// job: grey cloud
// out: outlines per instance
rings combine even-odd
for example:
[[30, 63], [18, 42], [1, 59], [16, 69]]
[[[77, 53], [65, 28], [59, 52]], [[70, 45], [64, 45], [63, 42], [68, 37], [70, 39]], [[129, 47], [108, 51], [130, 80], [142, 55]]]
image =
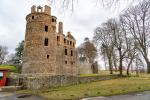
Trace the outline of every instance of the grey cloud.
[[[15, 48], [20, 41], [24, 39], [25, 31], [25, 27], [26, 23], [25, 18], [28, 13], [30, 13], [30, 7], [33, 5], [42, 5], [48, 4], [47, 1], [48, 0], [1, 0], [0, 7], [0, 30], [0, 37], [2, 37], [0, 40], [0, 45], [4, 45], [8, 46], [9, 50], [12, 52], [13, 52]], [[58, 20], [60, 20], [64, 22], [64, 28], [65, 34], [67, 31], [71, 31], [75, 38], [76, 38], [78, 46], [81, 43], [85, 37], [92, 37], [94, 28], [104, 21], [109, 17], [107, 16], [111, 16], [114, 15], [109, 12], [111, 11], [105, 10], [100, 6], [98, 6], [94, 7], [95, 4], [91, 2], [93, 2], [93, 0], [79, 0], [81, 1], [77, 4], [75, 9], [73, 13], [71, 14], [69, 10], [64, 12], [66, 13], [65, 14], [61, 14], [60, 11], [58, 11], [57, 7], [53, 7], [52, 10], [53, 15], [57, 16], [58, 18]]]

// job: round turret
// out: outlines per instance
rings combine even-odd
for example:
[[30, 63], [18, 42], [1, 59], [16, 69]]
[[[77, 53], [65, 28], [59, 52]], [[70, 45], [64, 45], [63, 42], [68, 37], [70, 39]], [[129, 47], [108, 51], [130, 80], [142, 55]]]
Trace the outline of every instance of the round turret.
[[[52, 18], [49, 11], [50, 11], [50, 7], [45, 6], [45, 11], [42, 10], [44, 9], [40, 6], [37, 7], [37, 9], [34, 5], [31, 9], [31, 12], [28, 16], [27, 14], [26, 20], [27, 22], [26, 26], [25, 43], [23, 67], [23, 73], [51, 73], [51, 74], [55, 73], [55, 68], [52, 66], [55, 66], [56, 57], [55, 56], [55, 33], [53, 33], [53, 25]], [[55, 20], [56, 22], [56, 17]]]

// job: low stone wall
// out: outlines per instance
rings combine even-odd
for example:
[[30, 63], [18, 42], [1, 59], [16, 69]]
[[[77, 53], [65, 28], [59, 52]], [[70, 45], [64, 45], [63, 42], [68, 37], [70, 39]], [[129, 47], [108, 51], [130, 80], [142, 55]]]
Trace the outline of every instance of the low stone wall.
[[22, 84], [23, 82], [22, 86], [25, 88], [30, 89], [37, 89], [41, 88], [56, 87], [61, 86], [72, 85], [77, 84], [77, 77], [69, 76], [41, 76], [37, 77], [26, 77], [28, 78], [21, 80], [23, 81]]
[[91, 76], [83, 77], [79, 77], [78, 82], [81, 83], [88, 83], [97, 81], [108, 80], [118, 78], [118, 75], [109, 75], [107, 76]]
[[[14, 86], [18, 85], [22, 86], [23, 89], [32, 89], [30, 90], [34, 89], [47, 88], [52, 87], [65, 86], [78, 84], [83, 83], [87, 83], [96, 81], [107, 80], [117, 78], [119, 77], [117, 75], [113, 76], [109, 75], [111, 76], [91, 76], [85, 77], [69, 76], [59, 75], [55, 76], [47, 75], [19, 75], [19, 77], [14, 79], [15, 82], [11, 82], [12, 84], [10, 85], [16, 85]], [[16, 84], [13, 84], [14, 83]]]

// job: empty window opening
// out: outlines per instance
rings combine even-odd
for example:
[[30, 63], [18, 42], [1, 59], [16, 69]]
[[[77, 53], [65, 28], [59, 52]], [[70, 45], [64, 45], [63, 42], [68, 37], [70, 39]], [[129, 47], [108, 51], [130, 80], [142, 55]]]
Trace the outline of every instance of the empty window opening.
[[56, 22], [55, 21], [52, 17], [52, 22]]
[[67, 61], [65, 61], [65, 64], [67, 64]]
[[39, 12], [42, 12], [42, 9], [39, 9]]
[[32, 16], [32, 19], [34, 19], [34, 16]]
[[67, 49], [65, 49], [65, 55], [67, 55]]
[[57, 36], [57, 41], [60, 41], [60, 36]]
[[73, 42], [73, 47], [75, 47], [75, 44]]
[[49, 55], [47, 55], [47, 59], [49, 59]]
[[69, 45], [69, 40], [67, 40], [67, 45]]
[[73, 65], [73, 61], [71, 61], [71, 65]]
[[66, 43], [66, 39], [64, 39], [64, 43]]
[[48, 38], [45, 38], [44, 45], [47, 46], [48, 46]]
[[38, 12], [42, 12], [42, 8], [38, 8]]
[[45, 31], [48, 32], [48, 26], [45, 26]]
[[72, 41], [70, 41], [70, 45], [72, 45]]
[[71, 56], [73, 56], [73, 51], [71, 49]]

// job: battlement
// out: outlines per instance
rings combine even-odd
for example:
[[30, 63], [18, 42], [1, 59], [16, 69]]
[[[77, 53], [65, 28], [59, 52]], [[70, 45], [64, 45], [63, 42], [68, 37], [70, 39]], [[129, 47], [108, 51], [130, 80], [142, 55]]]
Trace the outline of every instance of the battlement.
[[44, 13], [50, 15], [51, 15], [51, 7], [46, 5], [44, 7], [38, 6], [37, 8], [34, 4], [31, 8], [31, 13]]

